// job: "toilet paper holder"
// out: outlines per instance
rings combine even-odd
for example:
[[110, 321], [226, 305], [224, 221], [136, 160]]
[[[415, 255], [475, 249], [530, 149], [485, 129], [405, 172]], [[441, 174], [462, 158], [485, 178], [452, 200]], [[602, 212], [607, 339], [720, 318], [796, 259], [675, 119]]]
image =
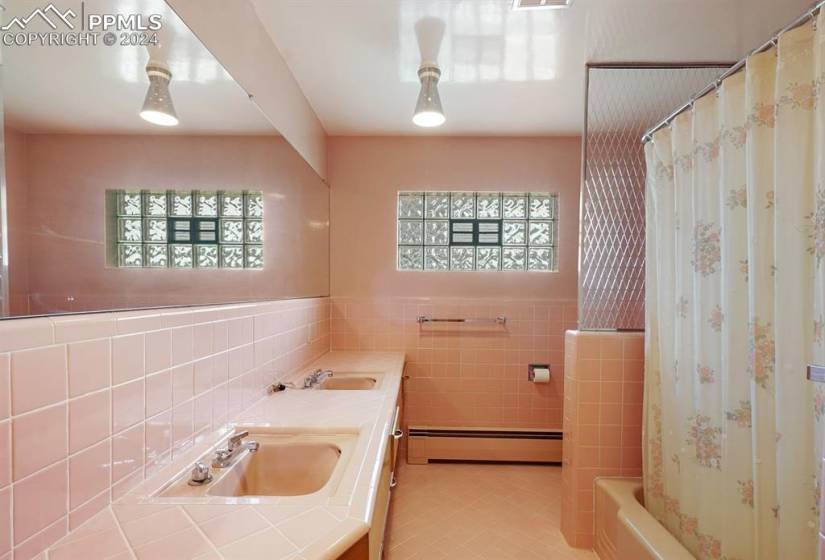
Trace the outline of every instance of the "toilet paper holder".
[[550, 364], [528, 364], [528, 380], [532, 382], [535, 380], [535, 369], [547, 369], [550, 373]]

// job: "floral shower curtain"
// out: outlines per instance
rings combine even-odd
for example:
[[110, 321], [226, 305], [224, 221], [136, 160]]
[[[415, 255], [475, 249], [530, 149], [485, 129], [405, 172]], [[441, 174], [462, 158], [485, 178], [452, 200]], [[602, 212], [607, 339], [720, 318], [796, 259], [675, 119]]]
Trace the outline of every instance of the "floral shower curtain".
[[825, 364], [825, 104], [821, 97], [825, 79], [825, 17], [820, 13], [818, 24], [811, 22], [784, 34], [776, 47], [750, 58], [745, 70], [725, 80], [716, 94], [705, 96], [647, 143], [647, 270], [644, 488], [646, 508], [699, 559], [815, 560], [820, 498], [820, 462], [825, 410], [825, 386], [805, 380], [807, 363]]

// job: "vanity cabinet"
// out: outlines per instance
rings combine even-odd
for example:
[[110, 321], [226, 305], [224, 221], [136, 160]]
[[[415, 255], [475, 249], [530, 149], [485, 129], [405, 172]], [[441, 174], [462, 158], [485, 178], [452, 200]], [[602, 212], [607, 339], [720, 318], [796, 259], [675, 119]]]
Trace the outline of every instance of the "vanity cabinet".
[[383, 554], [392, 490], [398, 483], [397, 467], [399, 454], [404, 434], [402, 421], [403, 401], [403, 391], [400, 390], [397, 399], [391, 429], [388, 435], [388, 442], [382, 460], [382, 465], [369, 532], [337, 560], [381, 560]]
[[402, 427], [402, 399], [400, 393], [396, 403], [393, 425], [389, 435], [389, 441], [384, 455], [381, 474], [369, 536], [369, 560], [381, 560], [392, 491], [398, 482], [396, 473], [397, 457], [403, 434]]

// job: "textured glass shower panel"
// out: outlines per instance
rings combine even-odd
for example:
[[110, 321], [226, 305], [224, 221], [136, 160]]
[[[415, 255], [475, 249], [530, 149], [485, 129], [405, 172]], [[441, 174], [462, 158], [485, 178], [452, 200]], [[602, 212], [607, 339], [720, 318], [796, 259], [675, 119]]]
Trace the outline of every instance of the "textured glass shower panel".
[[640, 329], [644, 328], [645, 172], [644, 152], [641, 137], [647, 129], [658, 122], [721, 74], [726, 68], [716, 66], [699, 68], [588, 68], [587, 133], [585, 139], [585, 178], [582, 195], [580, 257], [579, 329]]
[[251, 269], [263, 269], [263, 198], [261, 192], [245, 191], [159, 191], [122, 190], [114, 192], [116, 221], [115, 250], [117, 266], [129, 268], [193, 268], [212, 269], [216, 268]]
[[548, 193], [470, 192], [399, 192], [397, 207], [397, 266], [398, 270], [453, 271], [533, 271], [548, 272], [557, 271], [558, 195]]

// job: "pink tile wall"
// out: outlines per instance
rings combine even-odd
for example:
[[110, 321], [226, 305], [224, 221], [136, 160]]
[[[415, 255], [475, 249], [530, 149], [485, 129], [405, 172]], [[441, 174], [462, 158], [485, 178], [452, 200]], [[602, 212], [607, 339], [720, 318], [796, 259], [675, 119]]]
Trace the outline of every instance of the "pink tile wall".
[[[407, 423], [477, 427], [562, 427], [563, 338], [565, 329], [576, 328], [578, 211], [580, 178], [581, 141], [576, 137], [370, 137], [330, 137], [329, 150], [331, 273], [331, 293], [333, 297], [332, 342], [334, 349], [374, 349], [406, 351], [408, 366], [405, 390], [405, 419]], [[396, 194], [402, 190], [542, 191], [559, 193], [559, 273], [412, 272], [396, 270]], [[465, 326], [419, 327], [414, 318], [420, 314], [491, 317], [501, 313], [509, 318], [507, 329]], [[532, 362], [552, 364], [553, 383], [538, 386], [527, 382], [527, 365]]]
[[641, 444], [644, 355], [644, 333], [630, 333], [568, 331], [565, 336], [564, 418], [563, 422], [564, 438], [562, 482], [562, 508], [561, 529], [568, 543], [575, 547], [592, 548], [594, 515], [594, 479], [604, 476], [641, 476], [642, 462]]
[[[406, 352], [407, 360], [404, 419], [406, 424], [479, 427], [561, 428], [562, 423], [562, 401], [564, 368], [563, 349], [565, 329], [574, 328], [576, 320], [576, 301], [570, 300], [461, 299], [451, 298], [336, 298], [332, 300], [331, 332], [332, 348], [338, 350], [393, 350]], [[507, 317], [507, 327], [482, 325], [419, 325], [415, 319], [420, 315], [443, 317], [492, 318], [502, 315]], [[527, 380], [528, 363], [551, 363], [551, 383], [535, 384]]]
[[195, 442], [228, 421], [264, 395], [266, 386], [330, 350], [330, 304], [327, 297], [200, 308], [113, 313], [0, 321], [0, 560], [9, 560], [13, 549], [15, 560], [29, 559], [123, 494]]

